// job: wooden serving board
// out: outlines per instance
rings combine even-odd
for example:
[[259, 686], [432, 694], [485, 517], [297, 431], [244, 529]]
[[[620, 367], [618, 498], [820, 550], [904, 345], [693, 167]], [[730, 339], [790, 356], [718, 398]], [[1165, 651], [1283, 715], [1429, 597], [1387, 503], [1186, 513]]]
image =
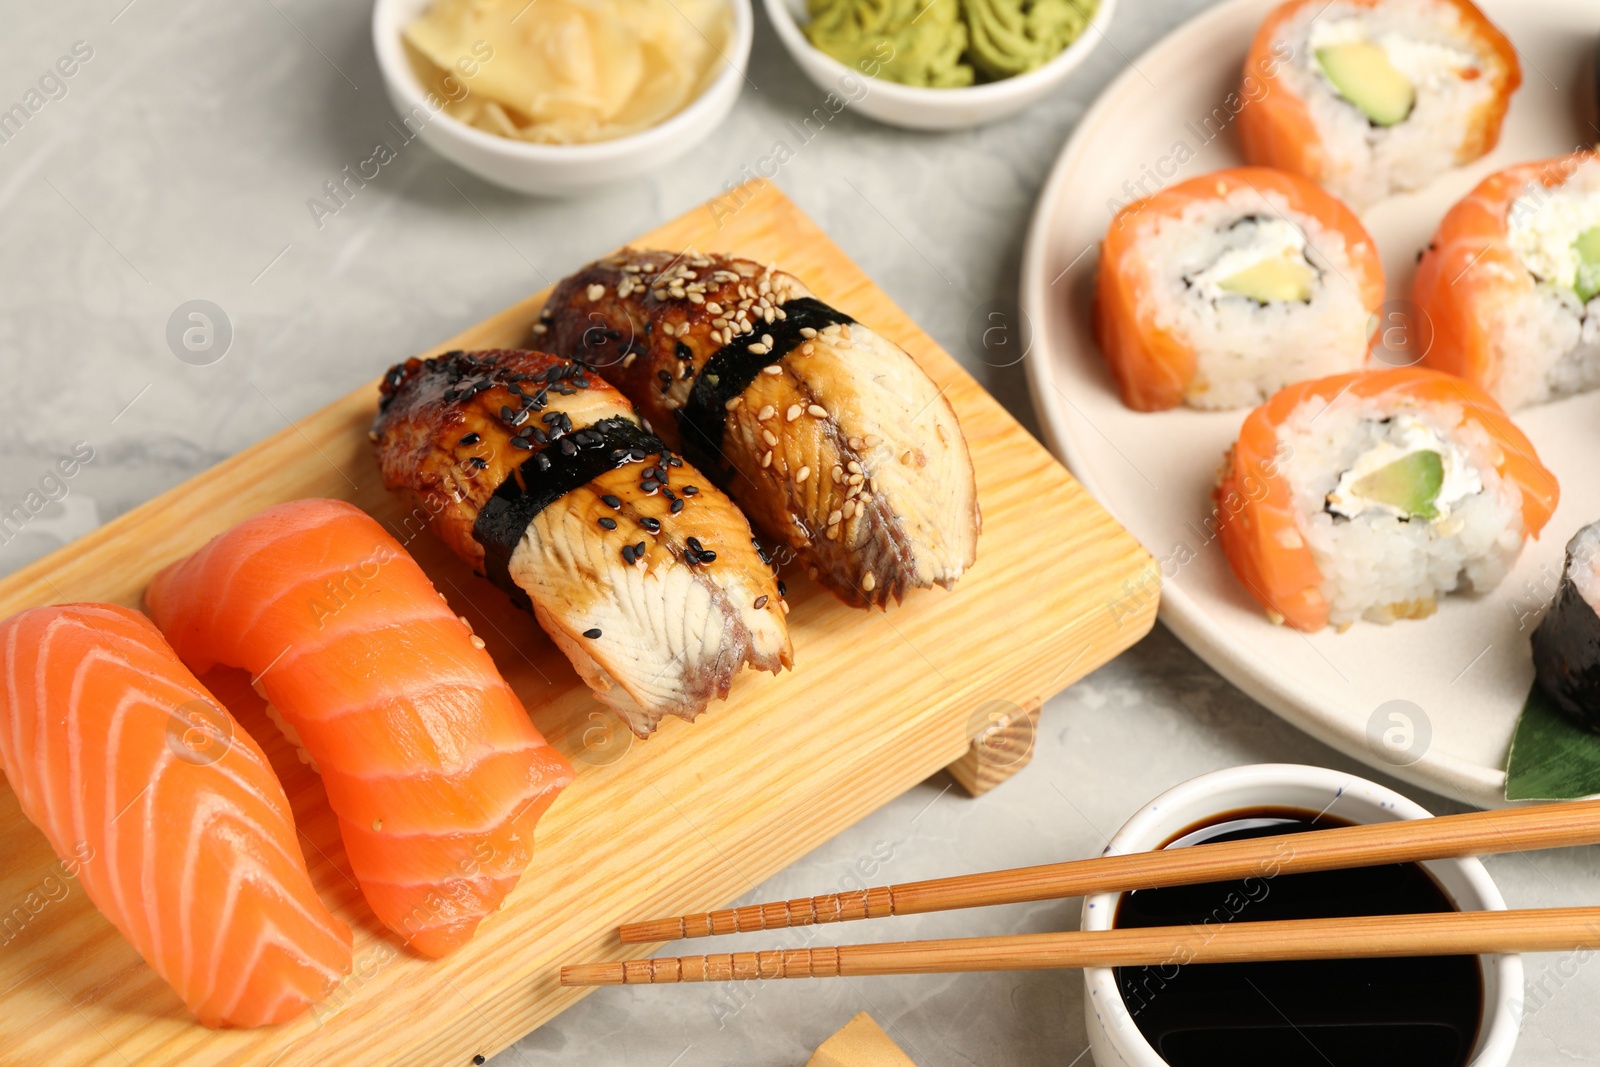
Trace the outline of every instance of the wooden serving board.
[[[639, 239], [638, 246], [733, 252], [781, 264], [820, 295], [906, 347], [948, 395], [971, 446], [984, 522], [976, 564], [953, 591], [921, 591], [886, 613], [847, 609], [799, 574], [787, 574], [797, 667], [779, 678], [745, 672], [729, 697], [693, 724], [671, 720], [648, 742], [635, 742], [589, 693], [535, 624], [426, 534], [407, 540], [404, 504], [383, 490], [367, 439], [377, 388], [365, 387], [0, 582], [0, 617], [43, 603], [95, 600], [137, 605], [152, 572], [265, 506], [316, 495], [351, 500], [395, 530], [457, 610], [469, 618], [547, 738], [571, 757], [579, 775], [539, 825], [534, 863], [516, 890], [464, 950], [441, 962], [415, 958], [375, 922], [353, 882], [320, 781], [294, 758], [239, 674], [206, 679], [269, 753], [289, 795], [318, 892], [355, 931], [355, 972], [320, 1010], [287, 1025], [251, 1031], [208, 1031], [194, 1022], [175, 995], [92, 906], [4, 787], [0, 800], [0, 1063], [11, 1064], [462, 1064], [494, 1054], [584, 995], [556, 984], [560, 963], [647, 955], [655, 946], [622, 946], [613, 932], [620, 921], [722, 906], [888, 800], [964, 755], [995, 709], [1029, 709], [1141, 638], [1154, 621], [1147, 555], [1018, 424], [771, 184], [748, 188], [749, 202], [720, 226], [704, 206]], [[454, 337], [434, 350], [527, 344], [541, 293]]]

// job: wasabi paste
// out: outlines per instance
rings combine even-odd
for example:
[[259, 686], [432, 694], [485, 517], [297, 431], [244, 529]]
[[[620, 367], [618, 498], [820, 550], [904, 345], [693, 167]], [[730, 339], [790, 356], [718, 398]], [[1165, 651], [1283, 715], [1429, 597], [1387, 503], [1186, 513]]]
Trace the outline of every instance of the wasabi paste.
[[923, 87], [965, 87], [977, 81], [999, 80], [1034, 70], [1056, 56], [1083, 33], [1096, 10], [1097, 0], [809, 0], [810, 21], [805, 30], [813, 45], [843, 63], [887, 80]]

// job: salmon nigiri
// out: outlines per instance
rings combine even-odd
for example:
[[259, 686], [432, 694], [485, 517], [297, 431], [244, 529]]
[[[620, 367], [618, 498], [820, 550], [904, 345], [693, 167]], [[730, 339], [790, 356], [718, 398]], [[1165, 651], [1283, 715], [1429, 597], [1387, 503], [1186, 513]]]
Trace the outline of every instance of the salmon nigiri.
[[320, 902], [312, 886], [283, 790], [262, 751], [180, 661], [150, 621], [135, 611], [105, 603], [33, 608], [0, 624], [0, 762], [26, 816], [44, 831], [58, 857], [71, 856], [87, 895], [206, 1026], [257, 1026], [289, 1020], [329, 994], [352, 966], [352, 932]]
[[572, 777], [571, 765], [542, 738], [467, 623], [453, 614], [416, 563], [376, 521], [347, 502], [313, 499], [273, 506], [220, 535], [192, 556], [158, 573], [145, 594], [150, 611], [185, 662], [202, 671], [217, 663], [248, 669], [323, 778], [355, 876], [375, 914], [418, 952], [438, 958], [461, 946], [513, 888], [530, 860], [535, 822]]

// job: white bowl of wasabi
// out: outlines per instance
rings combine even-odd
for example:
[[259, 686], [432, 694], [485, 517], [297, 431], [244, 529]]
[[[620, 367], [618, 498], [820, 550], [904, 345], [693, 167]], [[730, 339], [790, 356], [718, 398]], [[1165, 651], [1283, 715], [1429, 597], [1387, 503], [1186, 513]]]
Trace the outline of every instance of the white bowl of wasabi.
[[468, 171], [496, 185], [529, 195], [564, 196], [583, 192], [605, 183], [634, 177], [675, 160], [705, 140], [728, 116], [743, 86], [753, 37], [752, 0], [727, 0], [731, 13], [731, 28], [725, 45], [697, 97], [659, 123], [622, 137], [583, 143], [540, 143], [501, 136], [458, 120], [442, 108], [440, 96], [425, 86], [404, 46], [402, 31], [429, 8], [433, 0], [376, 0], [372, 21], [374, 47], [388, 94], [408, 133]]
[[1105, 37], [1105, 30], [1113, 16], [1118, 0], [1098, 0], [1093, 16], [1078, 37], [1062, 51], [1036, 69], [1004, 79], [958, 88], [934, 88], [906, 85], [872, 76], [871, 58], [849, 66], [812, 45], [803, 28], [808, 23], [807, 0], [763, 0], [778, 36], [800, 67], [819, 88], [846, 101], [854, 111], [884, 123], [912, 129], [941, 130], [965, 128], [997, 120], [1025, 108], [1056, 89]]

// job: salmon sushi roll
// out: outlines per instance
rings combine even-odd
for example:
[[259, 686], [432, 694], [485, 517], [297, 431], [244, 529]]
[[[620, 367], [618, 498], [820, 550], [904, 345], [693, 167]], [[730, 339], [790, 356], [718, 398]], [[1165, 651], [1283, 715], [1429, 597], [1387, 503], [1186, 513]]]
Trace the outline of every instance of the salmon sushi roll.
[[1384, 301], [1384, 274], [1374, 242], [1353, 212], [1315, 184], [1287, 173], [1261, 168], [1237, 168], [1194, 178], [1126, 206], [1117, 214], [1102, 245], [1093, 306], [1093, 331], [1127, 405], [1138, 411], [1156, 411], [1180, 406], [1219, 409], [1254, 406], [1290, 382], [1358, 369], [1367, 357], [1370, 316]]
[[1220, 474], [1215, 496], [1221, 544], [1234, 574], [1274, 621], [1312, 632], [1331, 624], [1342, 630], [1360, 618], [1383, 623], [1432, 615], [1439, 596], [1458, 591], [1486, 592], [1505, 578], [1527, 538], [1537, 536], [1555, 509], [1559, 488], [1528, 440], [1493, 399], [1471, 384], [1424, 367], [1372, 370], [1295, 384], [1249, 414]]
[[1472, 380], [1511, 410], [1600, 387], [1600, 219], [1600, 157], [1590, 150], [1554, 159], [1518, 165], [1491, 175], [1447, 212], [1420, 262], [1413, 288], [1413, 302], [1431, 321], [1434, 341], [1423, 361], [1429, 366]]
[[1396, 192], [1420, 188], [1448, 170], [1479, 158], [1494, 147], [1511, 97], [1522, 81], [1516, 52], [1502, 33], [1468, 0], [1292, 0], [1273, 10], [1254, 38], [1245, 64], [1246, 103], [1238, 115], [1238, 128], [1245, 158], [1252, 164], [1277, 167], [1319, 182], [1353, 205], [1361, 208]]

